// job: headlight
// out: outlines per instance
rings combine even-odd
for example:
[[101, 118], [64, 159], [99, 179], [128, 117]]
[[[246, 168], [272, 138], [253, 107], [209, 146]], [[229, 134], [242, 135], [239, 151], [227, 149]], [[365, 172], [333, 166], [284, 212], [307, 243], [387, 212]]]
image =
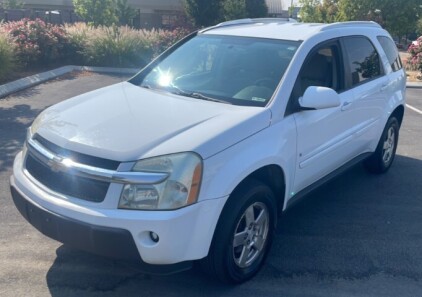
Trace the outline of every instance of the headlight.
[[196, 153], [180, 153], [177, 154], [162, 156], [138, 161], [131, 171], [142, 172], [168, 173], [169, 177], [165, 181], [159, 184], [125, 184], [119, 202], [119, 208], [147, 210], [168, 210], [180, 208], [197, 202], [202, 175], [202, 160]]

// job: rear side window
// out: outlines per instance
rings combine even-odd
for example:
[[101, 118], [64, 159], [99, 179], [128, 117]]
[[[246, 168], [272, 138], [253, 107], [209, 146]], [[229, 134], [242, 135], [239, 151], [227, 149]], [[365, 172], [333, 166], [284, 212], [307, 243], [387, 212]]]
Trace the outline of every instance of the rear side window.
[[399, 70], [402, 69], [402, 64], [400, 58], [399, 53], [396, 46], [393, 41], [389, 38], [384, 36], [378, 36], [377, 38], [381, 45], [383, 49], [394, 72]]
[[347, 37], [343, 39], [343, 43], [347, 51], [348, 55], [348, 63], [349, 69], [351, 73], [352, 82], [352, 86], [359, 84], [366, 81], [377, 77], [381, 75], [380, 59], [378, 54], [372, 43], [368, 39], [364, 37], [357, 37]]

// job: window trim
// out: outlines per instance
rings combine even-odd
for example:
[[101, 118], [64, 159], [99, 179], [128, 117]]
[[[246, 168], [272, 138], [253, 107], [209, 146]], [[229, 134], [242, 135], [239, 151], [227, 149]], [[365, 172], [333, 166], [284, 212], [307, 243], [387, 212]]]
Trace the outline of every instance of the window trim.
[[[351, 90], [355, 88], [380, 78], [384, 77], [386, 74], [382, 60], [380, 55], [379, 52], [374, 44], [371, 39], [366, 36], [362, 35], [351, 35], [349, 36], [344, 36], [340, 38], [340, 42], [345, 59], [344, 64], [347, 69], [344, 75], [346, 76], [346, 82], [345, 91]], [[379, 59], [380, 74], [379, 75], [366, 80], [362, 81], [357, 84], [353, 85], [352, 72], [351, 74], [350, 64], [350, 60], [349, 51], [345, 45], [344, 40], [348, 38], [363, 38], [369, 41], [372, 46], [376, 52], [379, 58], [378, 61]]]

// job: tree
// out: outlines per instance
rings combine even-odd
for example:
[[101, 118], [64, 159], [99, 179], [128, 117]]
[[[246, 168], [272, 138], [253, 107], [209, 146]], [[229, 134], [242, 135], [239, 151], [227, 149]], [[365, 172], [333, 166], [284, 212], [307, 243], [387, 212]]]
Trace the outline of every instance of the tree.
[[195, 26], [200, 27], [209, 26], [214, 25], [220, 21], [220, 10], [222, 5], [221, 0], [212, 0], [214, 1], [206, 0], [184, 0], [185, 11], [187, 15]]
[[417, 35], [418, 33], [420, 37], [422, 34], [422, 17], [420, 17], [417, 23], [416, 29]]
[[321, 4], [319, 0], [300, 0], [299, 2], [301, 6], [300, 13], [300, 17], [303, 22], [307, 22], [312, 23], [322, 22], [322, 18], [320, 14], [320, 10], [318, 8]]
[[116, 5], [116, 12], [118, 20], [120, 25], [133, 25], [133, 19], [137, 16], [138, 12], [127, 3], [127, 0], [117, 0]]
[[415, 30], [418, 19], [421, 15], [422, 9], [420, 0], [408, 0], [404, 1], [390, 0], [339, 0], [340, 19], [345, 21], [348, 20], [371, 20], [377, 22], [385, 28], [392, 34], [400, 37], [409, 34]]
[[114, 0], [73, 0], [74, 5], [76, 14], [93, 26], [97, 26], [102, 25], [108, 26], [116, 23], [118, 20], [116, 8], [116, 4]]
[[7, 9], [22, 9], [24, 6], [24, 2], [17, 0], [3, 0], [2, 4], [2, 8]]
[[247, 17], [251, 18], [255, 18], [266, 17], [268, 14], [268, 8], [266, 4], [265, 0], [247, 0], [245, 1], [246, 7], [246, 13]]
[[306, 22], [326, 22], [326, 23], [338, 21], [374, 21], [378, 23], [394, 35], [400, 37], [407, 35], [415, 31], [418, 20], [422, 14], [421, 0], [408, 0], [404, 1], [390, 0], [301, 0], [302, 7], [300, 13], [302, 20]]
[[244, 0], [225, 0], [222, 5], [222, 14], [225, 21], [227, 21], [237, 19], [246, 18], [247, 16], [246, 5], [246, 1]]
[[247, 18], [253, 18], [266, 17], [268, 13], [268, 9], [264, 0], [224, 0], [222, 3], [222, 13], [224, 20], [228, 21], [229, 20]]

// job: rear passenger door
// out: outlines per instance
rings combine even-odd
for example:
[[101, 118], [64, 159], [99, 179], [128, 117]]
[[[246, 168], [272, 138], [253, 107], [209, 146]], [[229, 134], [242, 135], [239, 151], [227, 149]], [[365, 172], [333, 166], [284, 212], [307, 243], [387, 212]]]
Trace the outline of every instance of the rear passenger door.
[[379, 54], [371, 40], [363, 36], [351, 36], [340, 39], [345, 57], [346, 81], [346, 89], [350, 89], [353, 93], [351, 100], [343, 103], [342, 110], [342, 116], [349, 122], [352, 127], [353, 145], [357, 154], [370, 151], [375, 139], [379, 139], [379, 128], [385, 107], [389, 85], [389, 81], [387, 76], [385, 76], [384, 71]]

